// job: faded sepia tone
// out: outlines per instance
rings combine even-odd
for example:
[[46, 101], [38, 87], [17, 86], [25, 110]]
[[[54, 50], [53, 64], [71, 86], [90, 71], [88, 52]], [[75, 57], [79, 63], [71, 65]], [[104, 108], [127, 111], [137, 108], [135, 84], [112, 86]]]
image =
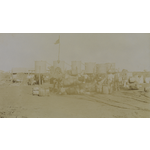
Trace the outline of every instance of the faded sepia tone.
[[47, 33], [39, 34], [23, 33], [17, 34], [0, 34], [0, 117], [3, 118], [149, 118], [150, 116], [150, 34], [139, 34], [123, 33], [117, 34], [113, 33], [109, 34], [103, 33], [104, 34], [98, 33], [95, 34], [89, 33], [84, 34], [80, 33], [62, 33], [58, 34]]

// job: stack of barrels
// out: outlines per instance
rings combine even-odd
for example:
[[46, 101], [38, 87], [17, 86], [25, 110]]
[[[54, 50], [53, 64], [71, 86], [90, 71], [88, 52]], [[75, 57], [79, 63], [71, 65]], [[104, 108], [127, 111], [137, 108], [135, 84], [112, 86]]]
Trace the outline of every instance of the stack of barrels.
[[34, 87], [32, 90], [32, 95], [41, 96], [41, 97], [48, 96], [50, 95], [50, 91], [49, 88], [38, 87]]
[[87, 62], [89, 63], [85, 63], [85, 73], [87, 74], [91, 74], [95, 73], [96, 69], [96, 63], [92, 62]]
[[115, 71], [115, 63], [107, 63], [105, 64], [97, 64], [96, 67], [96, 73], [99, 74], [105, 74], [111, 72], [109, 73], [114, 73]]
[[107, 73], [107, 68], [105, 64], [97, 64], [96, 66], [96, 70], [97, 74], [103, 74]]

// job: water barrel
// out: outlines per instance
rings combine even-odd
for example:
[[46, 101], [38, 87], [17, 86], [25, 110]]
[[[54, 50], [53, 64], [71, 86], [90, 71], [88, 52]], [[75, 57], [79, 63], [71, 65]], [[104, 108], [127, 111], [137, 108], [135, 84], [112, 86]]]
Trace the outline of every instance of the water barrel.
[[40, 88], [39, 92], [39, 96], [46, 96], [46, 92], [44, 88]]
[[32, 94], [33, 95], [37, 95], [38, 96], [39, 95], [39, 91], [34, 91], [33, 89]]
[[81, 73], [81, 61], [72, 61], [71, 64], [72, 71], [72, 75], [78, 75], [76, 74]]
[[60, 61], [58, 64], [58, 61], [53, 61], [53, 65], [54, 69], [59, 68], [60, 68], [63, 73], [64, 71], [65, 65], [65, 61]]
[[146, 77], [145, 79], [145, 83], [150, 83], [150, 77]]
[[97, 64], [96, 67], [96, 73], [100, 74], [107, 73], [107, 69], [105, 64]]
[[39, 92], [39, 96], [49, 96], [50, 91], [49, 88], [40, 88]]
[[111, 68], [112, 72], [115, 72], [116, 70], [116, 64], [114, 63], [112, 63]]
[[114, 63], [112, 63], [112, 67], [111, 68], [115, 70], [116, 68], [116, 64]]
[[139, 83], [142, 84], [144, 81], [144, 79], [142, 75], [139, 79]]
[[89, 63], [85, 63], [85, 73], [90, 74], [95, 73], [96, 69], [96, 63], [92, 62], [87, 62]]
[[46, 73], [46, 61], [35, 61], [35, 73], [39, 73], [37, 74], [42, 73]]
[[107, 71], [109, 71], [111, 69], [112, 65], [111, 63], [107, 63], [105, 64], [106, 66]]
[[32, 88], [32, 94], [35, 95], [39, 95], [39, 87], [36, 87]]

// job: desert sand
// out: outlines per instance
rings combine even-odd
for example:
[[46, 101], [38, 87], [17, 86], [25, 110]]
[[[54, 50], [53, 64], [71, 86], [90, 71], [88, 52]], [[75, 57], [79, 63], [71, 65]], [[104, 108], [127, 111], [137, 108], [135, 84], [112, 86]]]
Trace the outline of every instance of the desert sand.
[[91, 95], [61, 95], [50, 93], [50, 96], [45, 97], [33, 96], [32, 91], [33, 86], [14, 84], [10, 84], [6, 85], [0, 85], [0, 117], [3, 118], [150, 118], [150, 95], [142, 90], [141, 91], [133, 90], [122, 90], [108, 95], [95, 93], [91, 93]]

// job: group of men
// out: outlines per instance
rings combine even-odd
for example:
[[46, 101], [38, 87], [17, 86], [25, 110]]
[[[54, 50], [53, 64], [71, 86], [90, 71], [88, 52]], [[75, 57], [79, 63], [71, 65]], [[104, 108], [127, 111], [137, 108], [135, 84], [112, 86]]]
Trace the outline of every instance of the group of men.
[[[52, 80], [53, 84], [53, 89], [58, 88], [56, 89], [60, 89], [62, 80], [63, 80], [63, 74], [59, 71], [57, 71], [52, 78], [53, 78], [53, 82]], [[57, 87], [56, 88], [56, 86], [57, 86]]]
[[[105, 83], [103, 84], [108, 84], [109, 86], [113, 86], [115, 91], [119, 91], [120, 89], [120, 80], [118, 74], [119, 73], [114, 73], [116, 74], [106, 74], [102, 75], [98, 74], [90, 74], [92, 75], [84, 74], [78, 74], [78, 80], [84, 82], [82, 83], [92, 82], [96, 82], [97, 84], [101, 82]], [[54, 72], [51, 76], [50, 82], [53, 84], [53, 89], [60, 89], [61, 85], [62, 87], [62, 82], [65, 77], [62, 73], [62, 72], [58, 70]], [[41, 74], [39, 79], [39, 75], [38, 74], [34, 76], [34, 81], [35, 80], [37, 84], [43, 84], [44, 79], [44, 75]], [[28, 78], [29, 81], [33, 80], [33, 78]]]
[[121, 81], [119, 76], [118, 73], [113, 74], [109, 73], [111, 74], [100, 74], [102, 75], [98, 74], [94, 74], [88, 75], [86, 74], [82, 75], [84, 78], [84, 83], [87, 83], [88, 81], [92, 82], [96, 82], [98, 85], [101, 81], [101, 84], [108, 84], [109, 86], [113, 86], [115, 91], [120, 91], [120, 87]]
[[107, 84], [109, 86], [114, 87], [114, 91], [120, 91], [120, 85], [121, 83], [120, 78], [118, 74], [118, 73], [113, 74], [109, 73], [111, 74], [97, 75], [96, 79], [97, 83], [97, 84], [101, 82], [101, 84]]
[[40, 74], [41, 75], [38, 74], [34, 74], [36, 75], [28, 75], [27, 79], [28, 77], [28, 83], [29, 85], [38, 84], [42, 85], [44, 81], [44, 75]]

